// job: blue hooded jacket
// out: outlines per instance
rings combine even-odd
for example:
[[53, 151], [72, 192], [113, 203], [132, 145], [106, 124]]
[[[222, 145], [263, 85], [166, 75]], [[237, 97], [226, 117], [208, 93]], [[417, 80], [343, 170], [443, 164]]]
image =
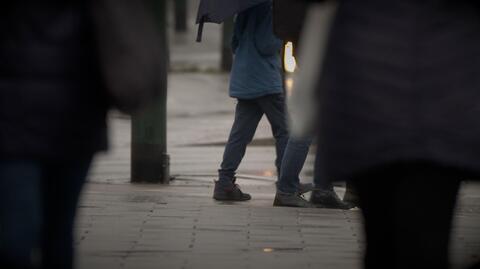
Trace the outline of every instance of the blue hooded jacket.
[[271, 0], [247, 10], [238, 15], [235, 24], [234, 35], [232, 41], [232, 48], [235, 55], [230, 81], [230, 96], [239, 99], [252, 99], [271, 94], [283, 93], [283, 81], [281, 67], [281, 58], [280, 53], [282, 45], [282, 41], [275, 36], [273, 32], [273, 20], [272, 5]]

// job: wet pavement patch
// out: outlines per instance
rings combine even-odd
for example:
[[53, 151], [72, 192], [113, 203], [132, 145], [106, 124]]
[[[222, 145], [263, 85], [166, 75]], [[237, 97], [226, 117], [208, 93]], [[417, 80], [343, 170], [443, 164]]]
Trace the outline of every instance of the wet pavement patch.
[[276, 247], [274, 248], [264, 248], [263, 247], [262, 252], [266, 253], [281, 252], [299, 252], [304, 251], [304, 248], [300, 248], [286, 247]]
[[167, 204], [166, 200], [159, 196], [153, 195], [139, 195], [133, 194], [135, 195], [130, 195], [126, 197], [125, 202], [136, 203], [146, 203], [163, 204]]

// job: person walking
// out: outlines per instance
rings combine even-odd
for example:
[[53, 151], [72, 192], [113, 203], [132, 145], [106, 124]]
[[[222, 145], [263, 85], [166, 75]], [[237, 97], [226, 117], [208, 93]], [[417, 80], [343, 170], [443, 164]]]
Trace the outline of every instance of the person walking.
[[475, 1], [424, 0], [370, 0], [358, 1], [344, 0], [339, 1], [328, 44], [317, 94], [319, 107], [318, 120], [320, 158], [326, 177], [338, 180], [351, 180], [357, 191], [364, 218], [367, 245], [365, 259], [365, 268], [449, 268], [449, 241], [456, 200], [461, 180], [476, 179], [480, 177], [480, 74], [480, 5]]
[[106, 114], [108, 103], [105, 92], [101, 90], [101, 83], [96, 60], [93, 36], [86, 10], [87, 4], [81, 1], [75, 2], [39, 3], [30, 1], [19, 3], [8, 1], [2, 8], [0, 18], [1, 38], [0, 45], [0, 165], [0, 268], [71, 268], [73, 264], [73, 227], [77, 202], [94, 153], [107, 148], [106, 123]]
[[280, 52], [282, 47], [282, 41], [275, 37], [273, 33], [272, 6], [272, 1], [266, 1], [239, 14], [236, 18], [232, 43], [232, 48], [235, 56], [230, 79], [230, 96], [237, 99], [234, 122], [225, 149], [222, 162], [219, 171], [219, 177], [215, 184], [213, 198], [217, 200], [245, 201], [251, 199], [250, 195], [242, 192], [236, 183], [235, 174], [245, 153], [247, 146], [252, 140], [260, 120], [265, 115], [271, 125], [275, 143], [277, 157], [275, 164], [279, 174], [284, 149], [288, 139], [288, 135]]
[[[93, 1], [5, 1], [0, 10], [0, 206], [0, 269], [70, 269], [74, 265], [73, 230], [78, 201], [94, 154], [107, 149], [107, 133], [106, 114], [109, 107], [116, 103], [106, 89], [107, 80], [102, 72], [100, 61], [123, 53], [128, 55], [119, 62], [117, 58], [111, 59], [115, 64], [115, 70], [109, 69], [111, 75], [124, 70], [125, 58], [129, 58], [132, 47], [125, 48], [126, 40], [122, 38], [122, 50], [114, 51], [115, 46], [109, 48], [108, 55], [101, 56], [96, 33], [98, 26], [93, 18]], [[134, 66], [141, 68], [152, 62], [156, 65], [158, 58], [148, 49], [158, 44], [143, 44], [142, 49], [148, 60]], [[141, 81], [156, 88], [161, 77], [156, 71], [154, 81], [147, 79]], [[113, 1], [116, 8], [132, 2], [127, 1]], [[109, 19], [111, 14], [102, 13], [102, 18]], [[108, 23], [108, 30], [113, 31], [114, 24]], [[131, 97], [135, 97], [144, 92], [136, 91]], [[123, 38], [119, 31], [114, 36]], [[159, 32], [154, 28], [153, 37]], [[124, 96], [129, 96], [128, 92], [123, 91]], [[94, 1], [100, 5], [106, 2]], [[146, 90], [153, 90], [147, 85]], [[143, 42], [137, 38], [135, 42]], [[140, 54], [133, 54], [132, 58]]]
[[[338, 209], [343, 209], [345, 210], [353, 208], [356, 204], [345, 203], [339, 198], [334, 189], [332, 182], [326, 179], [322, 176], [320, 171], [323, 167], [320, 167], [321, 160], [315, 157], [314, 176], [314, 184], [304, 184], [300, 183], [299, 175], [303, 167], [307, 157], [309, 149], [312, 143], [313, 138], [304, 138], [290, 137], [287, 144], [281, 166], [280, 176], [277, 185], [277, 190], [273, 205], [275, 206], [298, 207], [315, 207]], [[303, 198], [303, 194], [312, 190], [309, 202]], [[352, 193], [351, 186], [348, 183], [346, 193]]]
[[[314, 136], [314, 131], [299, 135], [294, 135], [289, 138], [282, 161], [280, 174], [277, 183], [277, 190], [273, 205], [278, 206], [301, 207], [312, 207], [314, 206], [326, 208], [349, 209], [356, 205], [355, 201], [353, 200], [351, 184], [347, 184], [347, 197], [352, 204], [346, 203], [341, 200], [336, 193], [330, 180], [321, 175], [321, 164], [318, 158], [316, 158], [314, 170], [314, 184], [304, 184], [300, 183], [299, 175], [305, 163]], [[274, 31], [277, 36], [286, 42], [292, 42], [293, 46], [297, 50], [302, 46], [300, 37], [305, 24], [304, 20], [307, 13], [308, 5], [307, 1], [285, 0], [276, 0], [274, 3]], [[295, 113], [299, 110], [308, 110], [303, 102], [297, 106], [297, 111], [289, 107], [289, 113]], [[310, 203], [303, 198], [303, 194], [312, 191], [310, 198]], [[292, 122], [295, 115], [290, 114]], [[303, 67], [301, 62], [297, 62], [299, 66]], [[298, 94], [298, 91], [292, 94]], [[298, 78], [291, 78], [295, 80]]]

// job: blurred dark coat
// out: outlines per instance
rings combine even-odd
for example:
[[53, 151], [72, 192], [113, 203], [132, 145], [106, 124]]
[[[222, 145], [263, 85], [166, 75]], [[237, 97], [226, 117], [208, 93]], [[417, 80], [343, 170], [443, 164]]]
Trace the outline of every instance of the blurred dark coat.
[[78, 157], [83, 154], [91, 154], [96, 151], [106, 148], [106, 128], [105, 117], [107, 106], [105, 95], [101, 85], [88, 8], [89, 1], [57, 1], [53, 4], [40, 1], [7, 1], [1, 4], [0, 15], [0, 160], [18, 159], [41, 160], [54, 160], [60, 158]]
[[480, 172], [480, 9], [476, 1], [408, 0], [345, 0], [340, 2], [337, 16], [334, 23], [325, 64], [324, 77], [319, 86], [320, 108], [320, 123], [319, 154], [323, 159], [326, 176], [335, 180], [347, 179], [355, 174], [383, 164], [406, 161], [427, 161], [472, 172], [477, 176]]
[[303, 26], [306, 13], [308, 6], [308, 2], [296, 0], [273, 0], [273, 10], [274, 32], [276, 36], [284, 41], [290, 41], [296, 44], [298, 44]]

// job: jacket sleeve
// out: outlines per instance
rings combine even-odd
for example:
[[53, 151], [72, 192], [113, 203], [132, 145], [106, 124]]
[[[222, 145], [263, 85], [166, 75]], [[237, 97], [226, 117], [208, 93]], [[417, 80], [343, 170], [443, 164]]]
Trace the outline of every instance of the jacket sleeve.
[[239, 25], [239, 19], [237, 16], [237, 19], [235, 21], [233, 33], [231, 41], [231, 47], [233, 54], [235, 54], [237, 49], [239, 45], [240, 34]]
[[277, 54], [280, 50], [282, 46], [282, 41], [275, 36], [273, 30], [273, 16], [272, 9], [271, 5], [265, 5], [257, 9], [255, 16], [256, 22], [256, 27], [254, 35], [254, 42], [255, 46], [259, 53], [263, 56], [271, 56]]
[[237, 49], [239, 45], [239, 41], [238, 36], [234, 33], [231, 40], [231, 47], [233, 54], [235, 54]]

